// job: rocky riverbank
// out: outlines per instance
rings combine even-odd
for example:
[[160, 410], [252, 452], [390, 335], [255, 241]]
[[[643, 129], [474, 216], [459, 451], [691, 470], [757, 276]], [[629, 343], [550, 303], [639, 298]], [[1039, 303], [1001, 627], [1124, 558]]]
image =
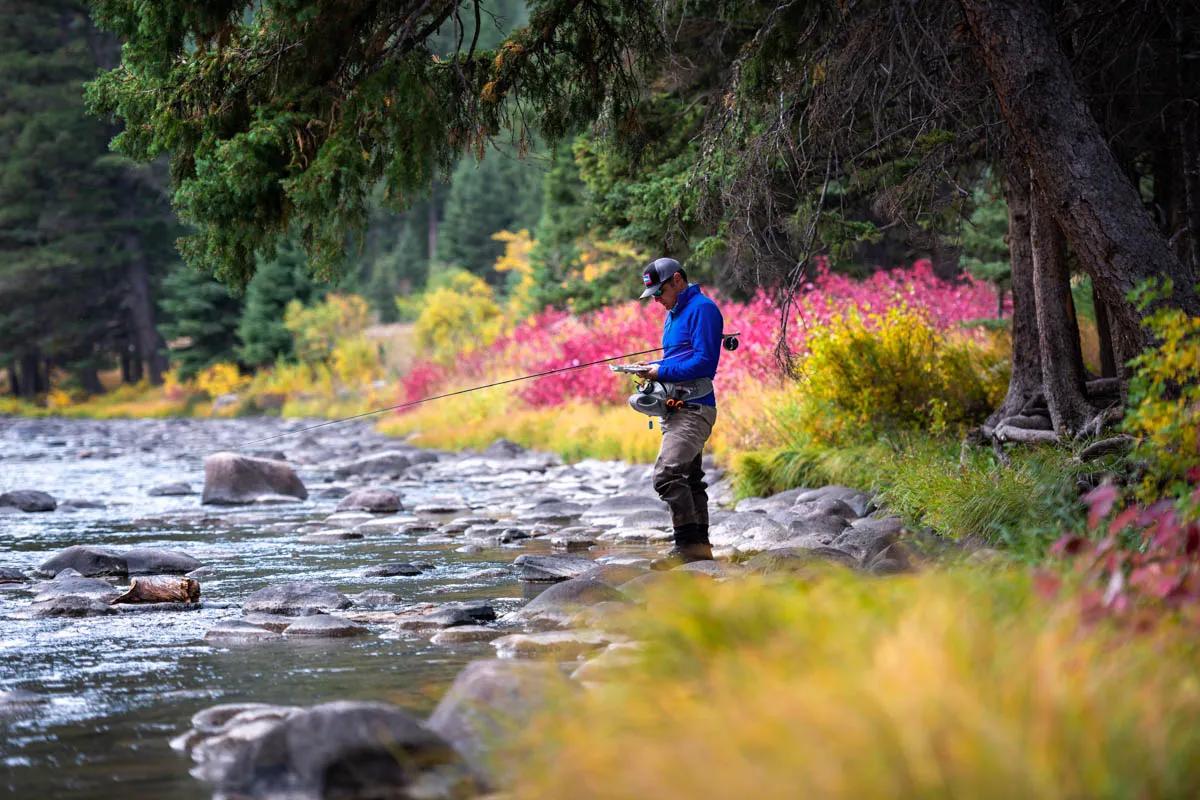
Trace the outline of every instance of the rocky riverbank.
[[[743, 574], [803, 570], [819, 560], [881, 575], [912, 569], [935, 541], [907, 532], [900, 520], [877, 510], [869, 496], [842, 486], [801, 489], [735, 503], [720, 469], [710, 465], [713, 540], [719, 560], [688, 565], [670, 573], [650, 573], [647, 562], [670, 540], [669, 514], [651, 489], [647, 468], [611, 462], [564, 463], [500, 440], [483, 452], [456, 454], [417, 449], [358, 427], [336, 428], [273, 440], [274, 449], [211, 457], [203, 491], [170, 473], [142, 491], [180, 510], [129, 521], [135, 525], [251, 525], [289, 543], [295, 558], [392, 542], [451, 558], [488, 558], [494, 586], [520, 584], [525, 602], [509, 597], [443, 600], [408, 596], [397, 582], [432, 576], [444, 567], [419, 559], [388, 559], [386, 543], [335, 580], [258, 578], [239, 598], [225, 593], [223, 553], [164, 547], [114, 547], [112, 542], [79, 540], [26, 565], [0, 563], [10, 617], [42, 620], [109, 619], [137, 609], [147, 624], [189, 611], [218, 609], [199, 636], [207, 647], [222, 649], [286, 648], [313, 641], [344, 642], [399, 639], [494, 657], [469, 660], [427, 720], [389, 703], [331, 697], [315, 704], [223, 703], [192, 715], [191, 727], [172, 741], [194, 763], [192, 774], [223, 794], [317, 798], [334, 790], [367, 796], [378, 789], [425, 797], [465, 797], [504, 783], [486, 757], [487, 743], [501, 726], [522, 719], [552, 683], [594, 684], [639, 645], [604, 629], [607, 614], [636, 605], [651, 585], [674, 580], [728, 580]], [[8, 440], [41, 440], [66, 460], [121, 459], [120, 434], [133, 434], [133, 448], [169, 448], [197, 470], [189, 443], [203, 436], [209, 452], [264, 435], [264, 423], [173, 421], [112, 424], [41, 420], [7, 424]], [[0, 500], [0, 523], [74, 515], [105, 500], [76, 496], [72, 486], [6, 484]], [[0, 705], [36, 709], [38, 692], [0, 684], [15, 693]], [[270, 423], [267, 428], [281, 433], [296, 423]]]

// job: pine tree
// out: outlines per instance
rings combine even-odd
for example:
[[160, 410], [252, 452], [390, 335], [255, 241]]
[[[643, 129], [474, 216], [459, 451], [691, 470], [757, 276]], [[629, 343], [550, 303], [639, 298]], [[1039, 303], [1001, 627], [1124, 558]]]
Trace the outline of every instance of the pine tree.
[[268, 365], [280, 358], [290, 358], [293, 354], [293, 339], [283, 322], [286, 305], [294, 299], [306, 305], [321, 293], [309, 277], [303, 251], [295, 244], [290, 242], [281, 247], [276, 257], [261, 264], [247, 288], [243, 310], [237, 329], [237, 337], [240, 343], [236, 351], [239, 360], [247, 366], [256, 367]]
[[173, 340], [172, 357], [182, 379], [192, 378], [201, 370], [215, 363], [234, 361], [237, 354], [237, 333], [243, 305], [241, 299], [231, 294], [229, 289], [211, 277], [185, 265], [178, 265], [163, 282], [164, 295], [159, 303], [167, 318], [162, 325], [163, 334]]

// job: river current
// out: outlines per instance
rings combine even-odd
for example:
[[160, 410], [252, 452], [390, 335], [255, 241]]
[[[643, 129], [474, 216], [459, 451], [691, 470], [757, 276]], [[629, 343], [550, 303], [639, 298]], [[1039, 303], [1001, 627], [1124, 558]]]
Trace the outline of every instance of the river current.
[[[207, 798], [212, 789], [189, 776], [190, 760], [169, 748], [168, 740], [186, 730], [192, 713], [217, 703], [246, 701], [304, 705], [338, 699], [383, 700], [425, 716], [464, 664], [493, 654], [489, 644], [431, 645], [428, 633], [411, 633], [375, 623], [366, 637], [299, 642], [288, 639], [232, 646], [205, 641], [204, 633], [218, 621], [238, 618], [247, 594], [284, 581], [315, 581], [348, 594], [378, 589], [398, 594], [395, 611], [430, 602], [488, 599], [500, 614], [519, 606], [531, 589], [517, 581], [511, 562], [520, 553], [550, 551], [543, 537], [511, 545], [464, 547], [462, 539], [430, 540], [438, 525], [471, 514], [513, 519], [540, 498], [589, 503], [636, 481], [639, 469], [599, 461], [563, 467], [553, 458], [530, 453], [496, 461], [451, 455], [395, 480], [334, 479], [336, 465], [395, 445], [366, 426], [349, 424], [262, 444], [292, 462], [310, 492], [307, 501], [282, 505], [217, 507], [200, 505], [204, 454], [304, 426], [304, 421], [252, 420], [86, 421], [0, 418], [0, 490], [33, 489], [49, 492], [60, 502], [56, 511], [31, 514], [0, 508], [0, 565], [31, 574], [44, 559], [73, 544], [113, 547], [152, 546], [184, 551], [203, 562], [201, 608], [193, 611], [151, 611], [81, 619], [21, 619], [38, 581], [0, 585], [0, 692], [30, 691], [40, 699], [26, 708], [0, 710], [0, 794], [20, 798]], [[299, 542], [302, 533], [327, 529], [343, 488], [381, 484], [399, 490], [405, 503], [394, 527], [374, 524], [361, 540], [317, 543]], [[385, 561], [422, 562], [427, 570], [414, 577], [363, 577], [365, 567]], [[148, 490], [170, 482], [188, 482], [195, 494], [153, 497]], [[409, 510], [433, 501], [462, 508], [438, 513], [413, 513]], [[636, 545], [590, 553], [647, 553]]]

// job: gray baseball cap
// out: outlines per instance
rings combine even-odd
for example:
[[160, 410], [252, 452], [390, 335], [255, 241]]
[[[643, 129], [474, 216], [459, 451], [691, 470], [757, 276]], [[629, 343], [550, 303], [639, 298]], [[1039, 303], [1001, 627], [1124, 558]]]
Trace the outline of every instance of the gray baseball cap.
[[657, 259], [646, 266], [642, 274], [643, 284], [648, 288], [639, 296], [644, 300], [658, 292], [661, 285], [682, 269], [681, 265], [675, 259], [664, 257]]

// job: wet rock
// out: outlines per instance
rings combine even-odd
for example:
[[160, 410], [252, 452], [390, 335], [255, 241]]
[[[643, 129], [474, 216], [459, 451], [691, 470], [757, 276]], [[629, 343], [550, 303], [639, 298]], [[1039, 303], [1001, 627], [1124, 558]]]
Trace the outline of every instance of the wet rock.
[[316, 614], [299, 618], [284, 630], [285, 636], [295, 636], [329, 638], [340, 638], [364, 635], [368, 632], [366, 628], [339, 617], [325, 614]]
[[860, 568], [860, 562], [852, 555], [844, 551], [828, 547], [805, 548], [789, 547], [768, 550], [760, 553], [747, 561], [744, 565], [748, 571], [761, 574], [790, 573], [806, 573], [823, 564], [835, 564], [854, 569]]
[[278, 721], [303, 710], [295, 706], [283, 706], [261, 703], [231, 703], [211, 707], [200, 711], [192, 716], [191, 725], [197, 732], [207, 736], [223, 733], [239, 724], [266, 719]]
[[0, 718], [27, 713], [48, 702], [48, 697], [29, 691], [17, 689], [9, 691], [0, 691]]
[[74, 617], [90, 617], [112, 615], [117, 613], [113, 607], [101, 601], [77, 595], [67, 595], [33, 603], [28, 610], [28, 616], [35, 618]]
[[526, 522], [541, 522], [555, 524], [566, 524], [578, 518], [588, 508], [580, 504], [560, 501], [551, 501], [542, 503], [521, 514], [522, 520]]
[[618, 527], [611, 532], [615, 539], [622, 542], [664, 542], [673, 540], [673, 533], [669, 530], [658, 528], [646, 528], [636, 527], [630, 528]]
[[759, 512], [746, 512], [734, 514], [710, 528], [710, 542], [715, 546], [732, 546], [742, 549], [749, 545], [755, 545], [759, 548], [766, 547], [771, 543], [787, 538], [790, 534], [786, 527]]
[[144, 547], [134, 547], [119, 554], [125, 559], [128, 574], [133, 575], [158, 574], [186, 574], [203, 566], [202, 562], [181, 551]]
[[367, 577], [379, 577], [414, 576], [422, 574], [423, 570], [419, 567], [411, 563], [405, 562], [391, 562], [367, 568], [362, 574]]
[[305, 534], [299, 537], [297, 541], [304, 543], [328, 543], [363, 539], [364, 535], [358, 531], [348, 530], [330, 530], [328, 531], [321, 531]]
[[504, 635], [503, 631], [479, 625], [464, 625], [442, 629], [431, 638], [432, 644], [449, 645], [488, 642]]
[[352, 476], [375, 477], [400, 477], [413, 463], [409, 453], [398, 450], [390, 450], [371, 455], [346, 464], [338, 468], [335, 472], [336, 477], [344, 479]]
[[349, 495], [351, 491], [349, 488], [341, 486], [334, 486], [320, 489], [314, 496], [319, 499], [340, 499]]
[[726, 562], [711, 560], [703, 560], [682, 564], [673, 570], [703, 574], [713, 578], [727, 578], [741, 574], [741, 569]]
[[428, 630], [478, 624], [496, 620], [496, 613], [490, 603], [479, 601], [467, 601], [458, 603], [447, 604], [418, 617], [402, 620], [399, 624], [400, 628], [408, 630]]
[[514, 562], [518, 570], [519, 580], [530, 582], [555, 582], [578, 577], [594, 567], [595, 563], [591, 559], [575, 556], [538, 555], [527, 554], [518, 557]]
[[352, 603], [346, 596], [330, 587], [308, 582], [292, 582], [267, 587], [254, 592], [248, 597], [243, 606], [244, 612], [261, 612], [294, 616], [299, 616], [349, 608]]
[[611, 679], [620, 671], [636, 664], [641, 646], [636, 643], [617, 642], [609, 645], [597, 655], [583, 662], [571, 675], [571, 679], [586, 685], [601, 683]]
[[400, 596], [391, 592], [377, 590], [371, 590], [360, 592], [351, 596], [353, 606], [357, 608], [373, 608], [398, 604], [400, 600]]
[[866, 516], [875, 506], [869, 494], [840, 485], [831, 485], [798, 494], [796, 504], [807, 503], [829, 497], [842, 501], [851, 509], [855, 516]]
[[13, 507], [29, 513], [53, 511], [57, 506], [56, 500], [47, 493], [35, 490], [17, 490], [0, 493], [0, 507]]
[[292, 467], [287, 462], [244, 456], [229, 451], [208, 456], [205, 460], [205, 482], [201, 503], [206, 504], [241, 504], [250, 503], [275, 495], [301, 499], [307, 499], [307, 491]]
[[134, 578], [126, 592], [110, 601], [115, 604], [166, 603], [198, 603], [200, 598], [200, 583], [194, 579], [180, 576], [151, 576], [147, 577]]
[[752, 512], [770, 513], [790, 508], [795, 502], [797, 497], [808, 490], [804, 488], [795, 488], [766, 497], [750, 497], [742, 499], [735, 505], [734, 510], [739, 513]]
[[550, 537], [549, 542], [552, 549], [569, 552], [586, 550], [596, 543], [596, 538], [593, 534], [577, 533], [569, 534], [557, 534]]
[[0, 584], [17, 583], [22, 583], [30, 580], [24, 573], [16, 569], [4, 567], [0, 567]]
[[851, 553], [863, 563], [867, 563], [879, 553], [896, 541], [904, 527], [902, 520], [897, 516], [881, 518], [860, 518], [853, 523], [832, 542], [832, 546]]
[[242, 621], [255, 626], [264, 628], [273, 632], [280, 633], [295, 621], [295, 617], [266, 613], [248, 613], [243, 616]]
[[107, 604], [120, 595], [120, 591], [110, 583], [99, 579], [81, 577], [76, 574], [61, 574], [53, 580], [37, 585], [34, 601], [41, 602], [71, 596], [83, 597]]
[[256, 625], [244, 620], [227, 620], [219, 623], [205, 633], [205, 640], [222, 642], [229, 641], [248, 642], [270, 640], [282, 638], [278, 632]]
[[484, 458], [495, 460], [516, 458], [525, 454], [529, 451], [524, 447], [509, 440], [504, 438], [499, 438], [486, 448], [481, 454]]
[[401, 509], [401, 498], [399, 494], [391, 490], [380, 488], [366, 488], [353, 491], [340, 502], [337, 507], [337, 511], [358, 510], [374, 513], [395, 513]]
[[[451, 745], [403, 710], [381, 703], [341, 701], [314, 706], [265, 725], [265, 729], [244, 737], [244, 744], [204, 773], [223, 796], [287, 798], [291, 800], [390, 798], [421, 798], [425, 800], [470, 797], [478, 792], [478, 782]], [[248, 724], [243, 724], [223, 734], [227, 737]], [[193, 750], [194, 759], [202, 748]]]
[[788, 534], [793, 537], [804, 536], [825, 536], [831, 541], [843, 532], [848, 525], [844, 517], [817, 511], [794, 516], [787, 524]]
[[666, 503], [656, 498], [641, 494], [623, 494], [610, 497], [600, 501], [586, 509], [581, 516], [585, 518], [604, 518], [611, 517], [622, 518], [639, 511], [663, 511], [668, 509]]
[[732, 478], [724, 477], [708, 485], [706, 492], [709, 498], [710, 508], [714, 508], [727, 506], [733, 503], [735, 494]]
[[797, 503], [790, 509], [794, 512], [806, 516], [821, 516], [838, 518], [846, 522], [853, 520], [859, 517], [852, 507], [842, 500], [832, 496], [826, 496], [814, 500]]
[[470, 508], [464, 499], [456, 497], [441, 497], [439, 498], [432, 498], [414, 507], [413, 512], [424, 514], [444, 514], [459, 513]]
[[503, 622], [507, 624], [536, 624], [565, 625], [582, 609], [601, 602], [627, 602], [626, 596], [612, 586], [599, 580], [581, 577], [554, 584], [541, 593], [522, 608], [505, 616]]
[[376, 521], [376, 516], [368, 512], [356, 511], [340, 511], [325, 517], [324, 522], [332, 527], [347, 529], [356, 528], [360, 525]]
[[79, 574], [88, 577], [105, 575], [122, 576], [128, 573], [127, 563], [123, 556], [114, 551], [104, 548], [76, 544], [61, 551], [39, 565], [34, 573], [43, 576], [54, 576], [63, 570], [69, 568], [77, 570]]
[[459, 674], [427, 722], [427, 727], [451, 742], [473, 768], [492, 785], [502, 783], [519, 768], [519, 764], [504, 763], [488, 757], [488, 746], [517, 730], [523, 729], [549, 696], [569, 684], [554, 665], [540, 662], [485, 660], [471, 662]]
[[491, 643], [500, 658], [533, 658], [550, 657], [562, 660], [572, 660], [605, 647], [610, 643], [611, 637], [599, 632], [590, 630], [574, 630], [570, 631], [549, 631], [525, 634], [512, 634], [495, 639]]
[[176, 482], [160, 485], [152, 488], [147, 491], [147, 495], [152, 496], [182, 496], [191, 495], [195, 493], [187, 482]]
[[710, 576], [700, 572], [684, 571], [673, 569], [668, 571], [650, 571], [625, 583], [618, 587], [623, 595], [642, 601], [647, 593], [661, 591], [661, 587], [677, 586], [682, 587], [690, 587], [695, 580], [711, 580]]
[[649, 559], [639, 559], [643, 564], [629, 564], [611, 563], [599, 564], [583, 574], [577, 580], [589, 580], [598, 581], [614, 588], [649, 572]]

